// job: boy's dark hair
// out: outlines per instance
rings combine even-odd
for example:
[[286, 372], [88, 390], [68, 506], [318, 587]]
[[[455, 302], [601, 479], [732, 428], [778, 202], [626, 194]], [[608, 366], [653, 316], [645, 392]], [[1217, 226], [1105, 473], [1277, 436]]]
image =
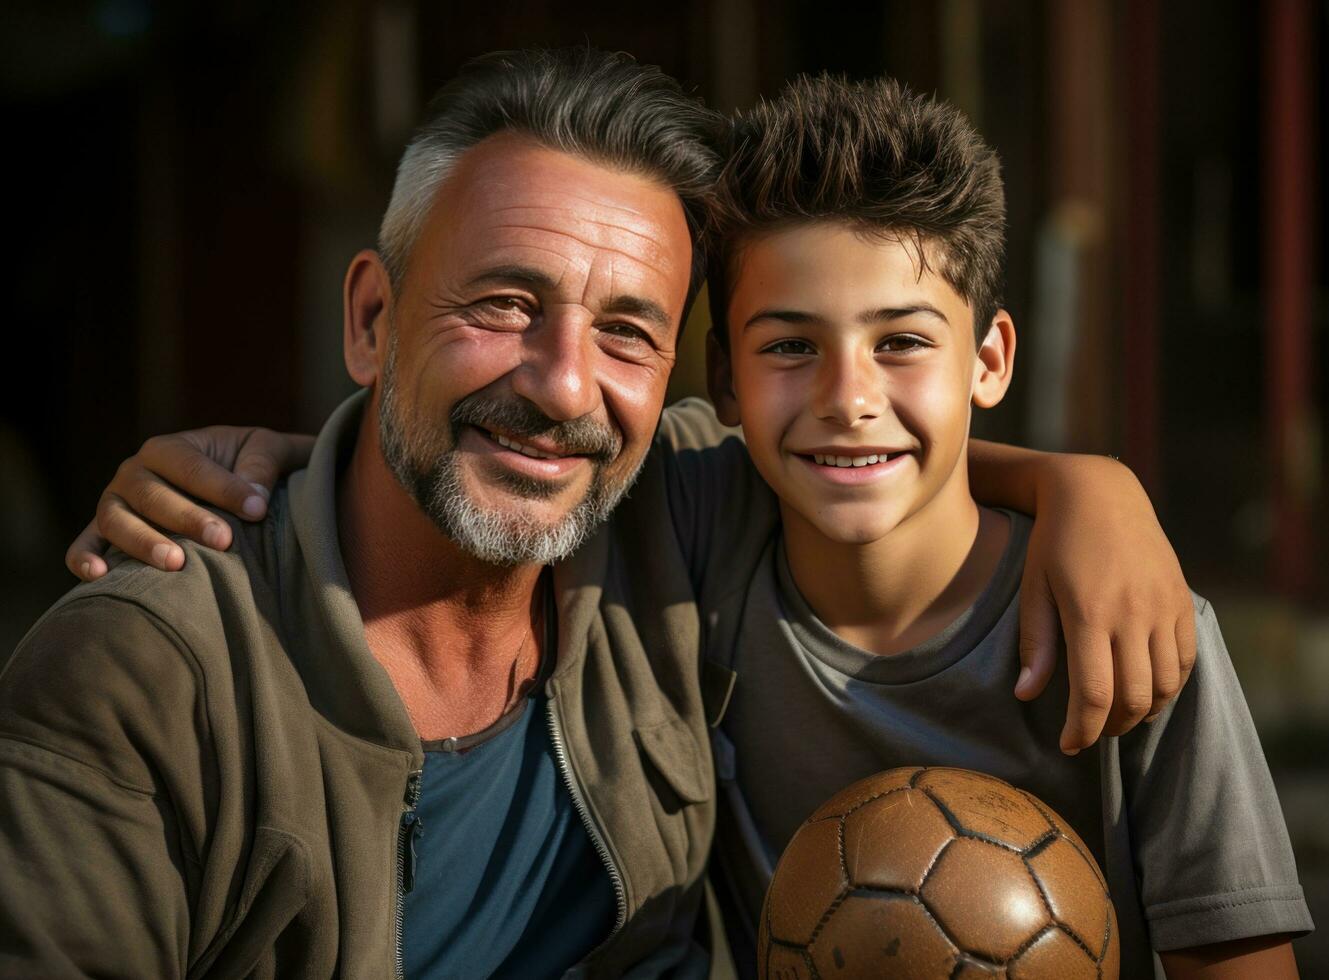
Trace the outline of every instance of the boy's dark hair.
[[677, 81], [654, 66], [639, 64], [629, 54], [603, 52], [584, 46], [559, 49], [534, 49], [493, 52], [468, 61], [456, 78], [438, 92], [400, 160], [393, 193], [379, 232], [379, 251], [395, 285], [404, 276], [408, 257], [442, 182], [460, 154], [489, 136], [508, 130], [527, 135], [544, 146], [662, 181], [680, 197], [693, 239], [693, 271], [689, 303], [707, 271], [703, 238], [720, 163], [719, 146], [725, 126], [722, 118], [683, 90]]
[[731, 129], [726, 163], [717, 188], [716, 242], [711, 251], [708, 281], [712, 323], [720, 343], [728, 349], [726, 319], [732, 276], [744, 245], [756, 234], [811, 221], [842, 221], [868, 234], [912, 240], [923, 270], [933, 258], [938, 272], [973, 309], [976, 338], [981, 342], [1000, 303], [1004, 249], [1005, 200], [998, 157], [954, 106], [915, 93], [891, 78], [860, 82], [825, 75], [797, 77], [777, 96], [737, 115]]

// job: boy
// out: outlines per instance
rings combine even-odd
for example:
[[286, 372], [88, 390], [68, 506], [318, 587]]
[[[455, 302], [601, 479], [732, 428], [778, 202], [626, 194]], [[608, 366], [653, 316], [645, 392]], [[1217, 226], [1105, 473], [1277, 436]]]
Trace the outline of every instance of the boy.
[[[780, 97], [738, 117], [721, 190], [720, 244], [709, 274], [714, 330], [709, 342], [711, 394], [721, 421], [742, 427], [751, 463], [778, 497], [779, 531], [712, 554], [710, 580], [750, 582], [736, 594], [701, 593], [711, 670], [737, 675], [715, 739], [724, 807], [717, 851], [745, 921], [754, 924], [774, 862], [803, 819], [833, 792], [873, 772], [904, 765], [960, 766], [992, 773], [1036, 794], [1069, 820], [1094, 852], [1108, 878], [1121, 927], [1123, 977], [1151, 976], [1156, 950], [1169, 977], [1192, 976], [1200, 964], [1222, 963], [1246, 976], [1295, 976], [1288, 934], [1312, 929], [1274, 789], [1210, 605], [1195, 597], [1199, 656], [1191, 682], [1155, 722], [1073, 758], [1056, 753], [1057, 698], [1024, 705], [1005, 696], [1018, 668], [1018, 589], [1030, 522], [1022, 515], [981, 508], [970, 493], [966, 461], [970, 408], [997, 405], [1011, 380], [1017, 338], [1010, 316], [999, 307], [1004, 208], [997, 158], [956, 110], [887, 81], [854, 84], [825, 77], [794, 81]], [[715, 515], [715, 533], [752, 512], [746, 488], [733, 487], [734, 506]]]

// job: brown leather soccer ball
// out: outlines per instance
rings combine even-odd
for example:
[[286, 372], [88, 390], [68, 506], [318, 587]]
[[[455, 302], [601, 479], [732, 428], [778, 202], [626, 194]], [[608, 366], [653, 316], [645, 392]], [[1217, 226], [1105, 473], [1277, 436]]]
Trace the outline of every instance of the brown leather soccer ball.
[[763, 907], [758, 944], [758, 973], [769, 980], [841, 980], [884, 977], [921, 980], [989, 977], [1116, 980], [1119, 968], [1119, 940], [1115, 914], [1102, 873], [1085, 845], [1065, 821], [1034, 796], [993, 777], [966, 769], [901, 767], [856, 782], [827, 801], [798, 829], [779, 861]]

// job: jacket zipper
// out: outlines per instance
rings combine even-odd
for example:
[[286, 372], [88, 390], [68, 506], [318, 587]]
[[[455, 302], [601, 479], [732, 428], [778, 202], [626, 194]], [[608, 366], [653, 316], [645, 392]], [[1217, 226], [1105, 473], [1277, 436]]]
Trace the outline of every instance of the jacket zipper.
[[609, 935], [584, 958], [582, 962], [590, 960], [611, 941], [624, 926], [627, 915], [627, 903], [625, 885], [622, 875], [614, 863], [604, 839], [590, 814], [567, 759], [566, 747], [558, 722], [554, 698], [550, 696], [547, 703], [549, 727], [556, 763], [578, 814], [598, 855], [608, 871], [615, 894], [617, 907], [615, 923]]
[[403, 799], [403, 807], [399, 821], [396, 854], [396, 879], [397, 887], [394, 923], [395, 957], [395, 975], [398, 980], [405, 980], [404, 963], [403, 934], [405, 896], [414, 888], [416, 873], [416, 840], [423, 835], [423, 822], [416, 810], [422, 790], [422, 769], [409, 772]]

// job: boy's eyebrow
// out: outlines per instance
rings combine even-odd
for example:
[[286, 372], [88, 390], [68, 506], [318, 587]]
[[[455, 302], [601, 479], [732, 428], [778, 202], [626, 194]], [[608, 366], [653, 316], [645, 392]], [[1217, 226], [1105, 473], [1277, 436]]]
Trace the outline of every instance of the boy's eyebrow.
[[859, 315], [858, 320], [864, 323], [893, 320], [917, 314], [927, 314], [935, 317], [948, 324], [949, 320], [939, 309], [925, 302], [918, 302], [902, 307], [889, 307], [866, 312]]
[[744, 329], [758, 321], [768, 319], [794, 324], [801, 324], [819, 322], [821, 318], [804, 311], [772, 309], [764, 309], [756, 312], [743, 325]]
[[[887, 307], [866, 311], [858, 315], [857, 320], [862, 323], [869, 323], [894, 320], [917, 314], [924, 314], [933, 316], [948, 324], [949, 320], [939, 309], [925, 302], [920, 301], [899, 307]], [[769, 319], [792, 324], [804, 324], [821, 322], [823, 318], [808, 312], [795, 310], [765, 309], [757, 312], [744, 323], [744, 329], [757, 321]]]

